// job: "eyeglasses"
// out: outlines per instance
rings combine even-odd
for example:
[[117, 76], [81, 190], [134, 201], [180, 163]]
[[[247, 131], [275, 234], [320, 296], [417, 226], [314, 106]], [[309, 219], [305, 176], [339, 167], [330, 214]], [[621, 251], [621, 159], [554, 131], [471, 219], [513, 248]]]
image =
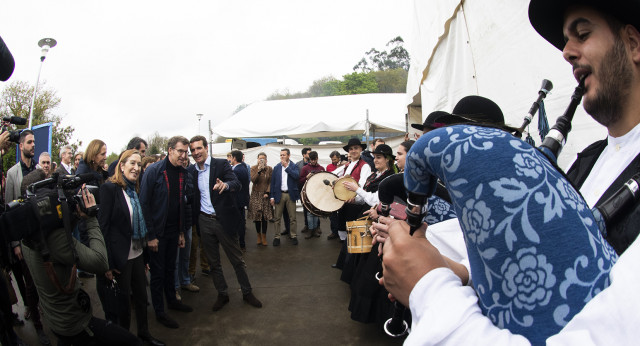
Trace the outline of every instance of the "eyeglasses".
[[187, 150], [179, 149], [172, 148], [172, 149], [177, 151], [180, 157], [181, 156], [185, 155], [189, 152]]

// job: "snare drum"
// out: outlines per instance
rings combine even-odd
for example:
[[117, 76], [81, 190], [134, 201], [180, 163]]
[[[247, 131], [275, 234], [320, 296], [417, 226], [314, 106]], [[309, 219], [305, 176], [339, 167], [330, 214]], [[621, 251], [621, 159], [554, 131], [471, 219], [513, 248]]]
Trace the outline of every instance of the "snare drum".
[[349, 175], [346, 175], [334, 181], [333, 192], [336, 198], [343, 201], [347, 201], [357, 196], [355, 191], [351, 191], [346, 188], [343, 183], [346, 182], [352, 182], [358, 184], [358, 183], [354, 178]]
[[333, 184], [338, 178], [335, 174], [328, 172], [316, 172], [310, 174], [301, 191], [301, 202], [308, 211], [317, 216], [329, 216], [333, 212], [338, 210], [344, 205], [344, 201], [337, 199], [334, 195], [333, 188]]
[[346, 222], [347, 234], [347, 247], [348, 253], [369, 253], [372, 248], [372, 236], [369, 230], [373, 222], [367, 217], [364, 217], [357, 220]]

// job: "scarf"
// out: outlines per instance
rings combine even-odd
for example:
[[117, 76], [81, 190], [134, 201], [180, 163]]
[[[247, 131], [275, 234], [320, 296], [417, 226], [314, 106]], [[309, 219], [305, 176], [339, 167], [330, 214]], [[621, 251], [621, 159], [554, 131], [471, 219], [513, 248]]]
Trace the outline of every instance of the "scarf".
[[132, 223], [133, 233], [132, 240], [134, 249], [138, 249], [142, 247], [145, 241], [146, 237], [147, 230], [138, 196], [135, 190], [135, 183], [130, 181], [125, 178], [126, 186], [124, 190], [128, 197], [129, 196], [133, 211]]

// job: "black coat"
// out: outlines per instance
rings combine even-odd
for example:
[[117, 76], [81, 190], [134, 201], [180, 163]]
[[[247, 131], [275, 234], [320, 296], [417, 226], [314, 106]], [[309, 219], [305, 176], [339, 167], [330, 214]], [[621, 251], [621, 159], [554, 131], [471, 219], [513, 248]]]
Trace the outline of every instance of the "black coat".
[[101, 203], [98, 215], [98, 219], [107, 250], [109, 264], [109, 268], [121, 271], [125, 268], [127, 262], [130, 249], [133, 232], [129, 207], [124, 196], [123, 188], [109, 181], [101, 185], [100, 189]]
[[[169, 163], [168, 157], [149, 166], [141, 177], [141, 187], [139, 197], [147, 229], [147, 240], [153, 240], [164, 235], [167, 217], [169, 192], [165, 178], [165, 173], [167, 165]], [[188, 189], [186, 185], [188, 172], [183, 167], [179, 167], [180, 174], [184, 175], [181, 188], [185, 195], [179, 202], [180, 221], [179, 232], [184, 232], [189, 230], [193, 223], [191, 219], [191, 206], [186, 195], [188, 193]]]
[[[211, 158], [211, 164], [209, 174], [210, 199], [220, 222], [225, 232], [232, 236], [237, 235], [239, 229], [242, 225], [239, 211], [236, 205], [236, 192], [241, 190], [241, 184], [227, 160]], [[199, 216], [201, 203], [201, 195], [198, 183], [198, 172], [195, 165], [191, 165], [188, 170], [191, 175], [194, 188], [193, 190], [192, 209], [192, 219], [198, 233], [200, 234]], [[229, 188], [220, 194], [216, 191], [211, 190], [215, 184], [217, 178], [229, 185]]]
[[[637, 237], [640, 231], [640, 201], [638, 201], [622, 215], [612, 222], [607, 224], [607, 232], [606, 239], [614, 248], [618, 254], [622, 254], [633, 242]], [[567, 176], [578, 190], [587, 178], [599, 156], [603, 152], [607, 145], [607, 140], [603, 140], [594, 143], [581, 152], [572, 166], [567, 172]], [[602, 204], [629, 180], [635, 173], [640, 172], [640, 156], [639, 154], [608, 188], [596, 204], [596, 207]]]
[[244, 163], [241, 163], [233, 167], [233, 172], [237, 177], [241, 184], [241, 189], [237, 192], [236, 201], [238, 208], [242, 208], [248, 206], [249, 202], [250, 193], [249, 189], [250, 181], [249, 171]]

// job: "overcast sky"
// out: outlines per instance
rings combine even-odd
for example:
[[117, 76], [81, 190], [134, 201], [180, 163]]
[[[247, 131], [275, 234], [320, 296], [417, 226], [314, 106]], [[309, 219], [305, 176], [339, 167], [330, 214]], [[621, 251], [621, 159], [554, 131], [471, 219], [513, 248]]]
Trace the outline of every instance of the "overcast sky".
[[333, 0], [311, 1], [275, 0], [222, 1], [140, 1], [0, 0], [0, 34], [16, 59], [16, 70], [9, 81], [22, 80], [34, 84], [38, 74], [40, 50], [36, 43], [42, 38], [53, 37], [59, 44], [51, 49], [44, 63], [40, 80], [56, 91], [62, 102], [56, 113], [63, 116], [63, 124], [75, 126], [75, 139], [83, 140], [83, 148], [91, 139], [100, 138], [107, 143], [109, 152], [119, 152], [134, 134], [146, 138], [156, 131], [165, 136], [181, 135], [192, 137], [198, 130], [197, 113], [203, 113], [201, 133], [207, 133], [207, 121], [219, 122], [227, 117], [240, 105], [263, 100], [275, 91], [304, 91], [313, 81], [329, 75], [337, 78], [352, 72], [352, 68], [370, 48], [384, 49], [387, 42], [398, 35], [408, 40], [410, 26], [409, 2], [386, 0]]

